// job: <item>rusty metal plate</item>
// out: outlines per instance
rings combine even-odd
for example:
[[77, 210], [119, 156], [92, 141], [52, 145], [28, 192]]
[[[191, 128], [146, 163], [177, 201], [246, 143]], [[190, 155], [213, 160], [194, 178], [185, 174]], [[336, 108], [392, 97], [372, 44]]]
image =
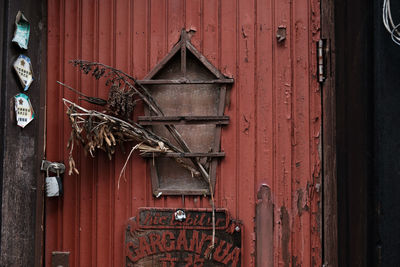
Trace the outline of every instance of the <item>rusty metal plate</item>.
[[162, 267], [173, 266], [233, 266], [241, 266], [242, 231], [242, 227], [240, 222], [230, 219], [228, 213], [225, 209], [217, 209], [215, 213], [216, 230], [215, 235], [215, 243], [214, 248], [210, 248], [212, 237], [212, 209], [186, 209], [182, 210], [176, 209], [154, 208], [140, 208], [136, 217], [129, 219], [125, 232], [125, 266], [158, 266]]
[[69, 262], [70, 252], [58, 251], [53, 251], [52, 253], [52, 257], [51, 266], [54, 267], [68, 267], [70, 266]]

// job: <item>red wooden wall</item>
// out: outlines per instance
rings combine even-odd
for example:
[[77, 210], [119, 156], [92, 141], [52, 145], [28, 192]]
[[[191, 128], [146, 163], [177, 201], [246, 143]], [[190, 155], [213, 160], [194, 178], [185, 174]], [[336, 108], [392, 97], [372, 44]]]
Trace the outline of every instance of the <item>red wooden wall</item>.
[[[218, 168], [216, 191], [216, 207], [226, 207], [234, 218], [242, 220], [244, 228], [243, 266], [255, 266], [255, 227], [254, 223], [256, 194], [261, 184], [266, 183], [271, 187], [274, 206], [274, 228], [273, 241], [275, 266], [321, 266], [320, 155], [321, 105], [319, 86], [316, 79], [316, 51], [315, 42], [319, 37], [319, 0], [280, 1], [282, 0], [114, 0], [107, 1], [64, 0], [48, 0], [47, 138], [47, 159], [68, 162], [68, 151], [66, 147], [70, 129], [61, 97], [78, 101], [77, 96], [55, 84], [59, 80], [82, 90], [85, 94], [107, 98], [108, 92], [102, 83], [98, 83], [90, 76], [82, 75], [67, 61], [78, 58], [102, 62], [119, 68], [142, 79], [167, 53], [178, 40], [182, 28], [197, 30], [191, 42], [217, 67], [225, 74], [234, 78], [235, 82], [230, 95], [230, 105], [225, 112], [231, 119], [231, 123], [222, 130], [222, 149], [227, 155]], [[117, 189], [118, 176], [127, 155], [119, 152], [111, 162], [104, 154], [98, 153], [95, 159], [87, 158], [80, 152], [76, 154], [80, 176], [64, 176], [65, 193], [63, 198], [46, 200], [46, 223], [45, 254], [46, 266], [50, 266], [52, 251], [71, 251], [71, 266], [123, 266], [123, 231], [127, 219], [135, 214], [138, 207], [146, 206], [167, 207], [182, 207], [182, 197], [162, 197], [155, 199], [151, 193], [150, 175], [144, 160], [136, 155], [130, 162], [121, 189]], [[210, 207], [208, 199], [202, 197], [186, 197], [184, 207]], [[278, 43], [276, 33], [279, 26], [286, 26], [286, 40]], [[142, 112], [140, 106], [135, 116]]]

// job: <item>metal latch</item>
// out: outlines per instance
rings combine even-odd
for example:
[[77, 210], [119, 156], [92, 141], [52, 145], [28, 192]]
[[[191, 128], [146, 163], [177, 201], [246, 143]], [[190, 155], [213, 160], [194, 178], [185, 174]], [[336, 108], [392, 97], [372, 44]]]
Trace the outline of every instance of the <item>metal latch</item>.
[[53, 172], [51, 173], [56, 173], [63, 174], [65, 171], [65, 166], [63, 163], [47, 161], [48, 160], [42, 160], [41, 167], [41, 171], [47, 172], [48, 171]]
[[317, 43], [318, 69], [318, 81], [319, 83], [323, 83], [324, 82], [326, 78], [325, 74], [326, 70], [325, 65], [325, 54], [326, 40], [324, 39], [320, 39]]

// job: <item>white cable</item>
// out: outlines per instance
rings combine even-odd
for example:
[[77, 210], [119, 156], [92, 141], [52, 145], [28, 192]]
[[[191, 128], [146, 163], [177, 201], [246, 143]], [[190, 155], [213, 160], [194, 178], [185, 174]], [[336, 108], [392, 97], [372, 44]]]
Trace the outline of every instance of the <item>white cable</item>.
[[388, 32], [391, 34], [391, 37], [393, 41], [394, 42], [398, 45], [400, 46], [400, 34], [399, 27], [400, 29], [400, 24], [395, 25], [392, 18], [390, 6], [390, 0], [384, 0], [383, 5], [383, 23]]

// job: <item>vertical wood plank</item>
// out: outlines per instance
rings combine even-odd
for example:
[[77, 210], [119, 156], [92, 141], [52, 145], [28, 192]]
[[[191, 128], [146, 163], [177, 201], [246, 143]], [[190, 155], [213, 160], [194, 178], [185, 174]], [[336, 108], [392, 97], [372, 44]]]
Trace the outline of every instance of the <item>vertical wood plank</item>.
[[[97, 172], [97, 205], [96, 209], [97, 213], [96, 223], [97, 237], [97, 245], [96, 243], [97, 257], [96, 262], [98, 266], [113, 266], [113, 259], [112, 255], [113, 251], [113, 240], [112, 236], [113, 228], [113, 215], [114, 207], [113, 203], [114, 179], [113, 177], [114, 173], [113, 165], [104, 153], [97, 153], [97, 163], [99, 168]], [[108, 65], [113, 65], [114, 43], [114, 8], [113, 1], [107, 1], [105, 2], [99, 2], [98, 43], [98, 60]], [[99, 82], [98, 89], [99, 97], [107, 99], [108, 91], [103, 82]]]
[[309, 64], [310, 96], [310, 127], [311, 147], [310, 156], [312, 164], [311, 165], [312, 189], [310, 198], [311, 204], [311, 220], [310, 224], [311, 232], [311, 266], [322, 266], [322, 249], [321, 245], [322, 235], [322, 223], [321, 218], [322, 214], [321, 207], [321, 187], [322, 167], [320, 150], [322, 133], [321, 124], [321, 93], [319, 85], [314, 75], [317, 73], [316, 48], [316, 44], [320, 37], [320, 1], [314, 0], [309, 3], [310, 10], [308, 15], [309, 21], [309, 45], [310, 49], [309, 58]]
[[238, 126], [237, 119], [237, 101], [236, 92], [238, 89], [236, 58], [237, 45], [236, 40], [236, 18], [231, 14], [236, 14], [237, 6], [229, 0], [221, 0], [221, 47], [222, 47], [220, 59], [222, 65], [220, 68], [224, 74], [235, 78], [235, 83], [228, 91], [228, 99], [230, 103], [226, 109], [225, 114], [231, 117], [231, 123], [222, 130], [221, 149], [226, 152], [226, 156], [221, 162], [221, 174], [216, 184], [217, 187], [221, 186], [221, 206], [228, 208], [233, 218], [238, 218], [238, 211], [236, 199], [237, 186], [238, 182], [238, 175], [236, 162], [237, 154], [237, 130]]
[[168, 53], [172, 48], [178, 41], [181, 33], [181, 30], [185, 27], [184, 23], [185, 21], [184, 0], [167, 0], [167, 11], [166, 15], [167, 23], [167, 34], [166, 36], [167, 40], [167, 44], [168, 44], [166, 53]]
[[[78, 260], [79, 260], [79, 192], [78, 178], [76, 174], [65, 178], [63, 182], [64, 188], [64, 194], [67, 196], [61, 201], [62, 205], [61, 209], [62, 225], [62, 234], [61, 238], [62, 242], [61, 250], [66, 251], [71, 251], [70, 258], [70, 267], [79, 266]], [[70, 14], [68, 21], [71, 19], [71, 23], [65, 23], [64, 41], [69, 45], [64, 47], [63, 62], [64, 70], [68, 70], [73, 67], [67, 62], [71, 59], [78, 57], [80, 42], [80, 20], [79, 16], [80, 8], [78, 1], [65, 1], [65, 14]], [[79, 75], [75, 72], [65, 71], [64, 81], [68, 81], [71, 86], [78, 89]], [[70, 91], [64, 89], [64, 97], [75, 100], [78, 98]], [[71, 128], [68, 122], [64, 120], [64, 130], [69, 132]], [[68, 143], [68, 135], [63, 134], [61, 139], [63, 144]], [[64, 148], [60, 151], [64, 151], [64, 158], [68, 159], [69, 152]], [[78, 153], [75, 150], [74, 157], [77, 158]], [[80, 165], [78, 162], [78, 168]]]
[[[149, 72], [167, 53], [167, 20], [166, 16], [167, 12], [167, 0], [150, 0], [150, 16], [149, 21], [150, 25], [149, 46], [149, 58], [150, 66]], [[155, 199], [151, 193], [147, 196], [153, 200], [154, 200], [154, 205], [160, 207], [167, 205], [167, 200], [165, 196]], [[150, 187], [150, 192], [152, 192]]]
[[[165, 56], [179, 40], [182, 28], [184, 28], [184, 15], [185, 17], [184, 8], [184, 2], [181, 0], [168, 0], [167, 3], [166, 11], [165, 15], [167, 22], [166, 36], [167, 42], [167, 49], [163, 51], [162, 58], [166, 57]], [[183, 201], [181, 196], [167, 196], [165, 204], [170, 207], [183, 207]]]
[[[79, 266], [92, 266], [94, 257], [92, 248], [95, 246], [95, 238], [93, 241], [93, 235], [95, 222], [93, 218], [95, 218], [95, 192], [93, 186], [94, 181], [93, 170], [95, 167], [95, 162], [92, 158], [86, 157], [80, 148], [79, 158], [81, 163], [79, 180], [80, 186], [79, 197], [80, 195], [79, 222]], [[95, 53], [94, 49], [95, 41], [95, 20], [95, 10], [89, 2], [84, 1], [82, 4], [81, 21], [82, 19], [82, 28], [81, 49], [79, 57], [89, 60], [94, 60]], [[80, 74], [81, 85], [78, 87], [82, 88], [82, 92], [87, 95], [95, 95], [94, 82], [92, 78], [87, 75]], [[74, 69], [71, 71], [78, 71]]]
[[238, 22], [237, 29], [238, 46], [237, 65], [240, 70], [237, 77], [237, 83], [238, 89], [236, 92], [238, 100], [238, 107], [239, 111], [237, 121], [239, 122], [238, 127], [238, 155], [236, 164], [239, 164], [239, 179], [240, 189], [237, 193], [236, 198], [238, 202], [239, 212], [238, 216], [243, 220], [245, 233], [243, 236], [243, 262], [252, 266], [255, 264], [254, 251], [255, 246], [254, 227], [254, 210], [255, 194], [254, 190], [255, 172], [255, 110], [254, 101], [255, 90], [254, 81], [255, 57], [254, 48], [254, 42], [255, 34], [254, 29], [255, 19], [254, 15], [255, 5], [255, 1], [239, 1], [238, 10]]
[[218, 64], [217, 57], [219, 43], [218, 42], [218, 1], [216, 0], [208, 0], [204, 1], [203, 8], [204, 8], [203, 13], [203, 17], [204, 15], [202, 30], [203, 54], [212, 64], [218, 68]]
[[310, 100], [310, 92], [311, 88], [309, 70], [309, 51], [311, 50], [309, 46], [308, 27], [309, 20], [308, 16], [309, 12], [309, 8], [308, 1], [293, 3], [291, 33], [292, 40], [293, 84], [293, 108], [292, 131], [293, 162], [292, 163], [292, 217], [293, 223], [292, 246], [292, 254], [293, 264], [311, 266], [310, 239], [310, 207], [308, 196], [308, 192], [310, 168], [310, 149], [312, 140], [310, 136], [310, 114], [309, 110]]
[[275, 143], [274, 180], [275, 178], [273, 190], [276, 194], [275, 206], [276, 208], [274, 216], [276, 225], [275, 238], [274, 242], [276, 247], [276, 252], [274, 262], [279, 265], [287, 266], [291, 266], [291, 224], [290, 220], [291, 212], [291, 180], [292, 152], [291, 148], [292, 118], [292, 60], [291, 55], [292, 47], [291, 24], [291, 2], [274, 1], [274, 19], [273, 30], [276, 34], [279, 27], [284, 28], [286, 32], [286, 39], [279, 42], [277, 38], [275, 40], [276, 45], [274, 51], [274, 91], [274, 133]]
[[186, 22], [185, 20], [186, 29], [187, 31], [191, 30], [197, 32], [192, 36], [191, 41], [191, 43], [199, 50], [200, 50], [200, 46], [201, 40], [200, 41], [201, 33], [200, 34], [201, 26], [201, 15], [202, 9], [201, 0], [185, 0], [186, 14], [185, 13]]
[[[62, 134], [62, 127], [57, 127], [60, 122], [59, 102], [61, 98], [60, 95], [61, 89], [57, 86], [55, 86], [57, 80], [61, 74], [60, 62], [61, 58], [60, 53], [63, 42], [63, 38], [61, 37], [63, 25], [60, 18], [64, 8], [62, 1], [48, 1], [48, 14], [56, 14], [59, 16], [48, 16], [48, 44], [47, 49], [49, 55], [47, 59], [48, 68], [46, 97], [47, 109], [54, 112], [47, 112], [46, 129], [46, 141], [47, 147], [51, 144], [58, 144], [55, 149], [47, 149], [46, 153], [47, 158], [51, 160], [59, 159], [63, 158], [62, 153], [59, 148], [62, 146], [59, 138]], [[59, 229], [60, 225], [58, 219], [58, 208], [59, 202], [58, 200], [46, 198], [45, 202], [46, 210], [45, 209], [46, 217], [45, 224], [46, 229], [45, 244], [45, 261], [47, 266], [51, 259], [51, 250], [61, 250], [58, 244], [59, 236]], [[48, 234], [50, 230], [52, 234]]]
[[272, 17], [273, 19], [272, 0], [257, 0], [257, 13], [256, 34], [257, 32], [256, 47], [257, 54], [256, 61], [256, 67], [255, 80], [257, 91], [255, 100], [257, 109], [256, 132], [257, 155], [256, 162], [257, 166], [256, 175], [257, 179], [256, 186], [265, 183], [271, 186], [273, 185], [273, 162], [274, 158], [273, 129], [273, 68], [273, 48], [275, 40]]
[[256, 240], [257, 244], [256, 249], [256, 267], [270, 267], [274, 266], [273, 261], [273, 253], [274, 249], [273, 238], [273, 228], [274, 222], [273, 218], [274, 208], [271, 193], [271, 188], [264, 184], [260, 186], [260, 187], [257, 193], [256, 214], [255, 218], [256, 222]]
[[[123, 266], [124, 262], [123, 255], [124, 246], [123, 245], [124, 228], [126, 224], [126, 220], [130, 217], [130, 183], [132, 176], [130, 165], [126, 168], [124, 175], [119, 180], [120, 173], [125, 163], [129, 150], [125, 154], [118, 148], [114, 156], [115, 162], [114, 172], [110, 178], [110, 180], [114, 182], [114, 214], [113, 219], [114, 221], [112, 230], [114, 234], [113, 253], [113, 262], [114, 266]], [[125, 71], [126, 73], [130, 73], [130, 38], [131, 30], [129, 30], [130, 24], [130, 2], [126, 0], [124, 1], [117, 1], [115, 4], [115, 32], [114, 36], [115, 48], [115, 56], [114, 60], [116, 68]]]
[[[262, 0], [257, 2], [256, 15], [257, 22], [255, 27], [256, 35], [256, 68], [255, 75], [256, 97], [255, 101], [256, 105], [256, 178], [255, 186], [257, 187], [264, 183], [274, 190], [274, 164], [275, 160], [274, 133], [274, 81], [273, 77], [274, 73], [273, 67], [274, 63], [275, 34], [273, 17], [274, 19], [273, 0]], [[259, 213], [256, 214], [257, 230], [256, 234], [257, 244], [256, 250], [257, 256], [257, 266], [274, 266], [274, 227], [268, 232], [258, 233], [261, 223], [265, 229], [269, 229], [268, 224], [260, 221]], [[272, 214], [268, 214], [269, 218], [267, 220], [271, 219], [273, 224], [274, 208], [272, 204]], [[264, 252], [262, 253], [259, 249], [270, 251], [270, 255]], [[274, 199], [270, 190], [270, 202]], [[261, 205], [265, 205], [264, 201]], [[259, 200], [261, 195], [258, 195]]]
[[[149, 62], [147, 60], [147, 55], [149, 52], [147, 49], [147, 43], [149, 42], [149, 38], [147, 28], [149, 18], [146, 15], [143, 19], [143, 14], [148, 14], [148, 6], [145, 1], [135, 0], [133, 3], [133, 35], [132, 58], [130, 59], [133, 63], [133, 67], [132, 71], [134, 76], [141, 78], [147, 74]], [[146, 200], [149, 194], [151, 199], [151, 191], [146, 190], [150, 184], [150, 175], [147, 175], [146, 170], [146, 162], [141, 158], [136, 155], [135, 154], [131, 161], [132, 175], [132, 215], [134, 215], [138, 207], [151, 205]], [[143, 103], [139, 102], [135, 109], [134, 115], [134, 119], [137, 119], [137, 116], [143, 114]]]
[[338, 210], [337, 199], [337, 178], [336, 147], [336, 98], [335, 71], [336, 67], [335, 40], [335, 20], [334, 1], [323, 1], [321, 4], [321, 37], [327, 40], [327, 55], [326, 59], [327, 73], [323, 88], [323, 93], [322, 102], [323, 108], [322, 112], [323, 116], [323, 171], [323, 226], [324, 230], [323, 245], [324, 256], [323, 261], [327, 266], [335, 267], [339, 266], [338, 259], [338, 231], [337, 214]]

